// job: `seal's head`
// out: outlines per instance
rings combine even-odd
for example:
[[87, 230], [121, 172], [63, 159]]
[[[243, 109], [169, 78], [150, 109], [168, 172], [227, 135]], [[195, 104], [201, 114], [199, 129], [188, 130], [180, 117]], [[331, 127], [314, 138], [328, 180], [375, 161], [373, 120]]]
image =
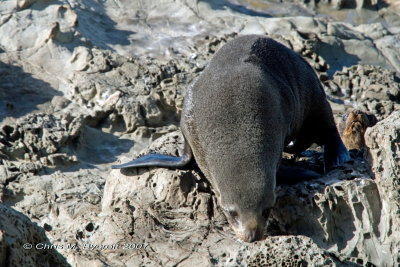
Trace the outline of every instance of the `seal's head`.
[[365, 142], [364, 135], [368, 127], [374, 126], [378, 122], [375, 116], [359, 110], [352, 110], [344, 115], [342, 118], [341, 126], [340, 124], [342, 138], [344, 143], [348, 150], [357, 149], [361, 149], [365, 146]]
[[[242, 166], [238, 168], [231, 167], [236, 170], [230, 173], [229, 177], [225, 176], [228, 172], [219, 173], [220, 178], [217, 182], [216, 187], [220, 193], [219, 198], [220, 203], [226, 217], [237, 237], [246, 242], [254, 242], [262, 239], [266, 223], [271, 210], [275, 203], [275, 180], [276, 170], [260, 171], [264, 169], [262, 167], [254, 168], [250, 166]], [[236, 164], [240, 166], [242, 164]]]
[[262, 208], [247, 210], [249, 209], [243, 209], [237, 206], [224, 206], [224, 212], [227, 218], [237, 237], [246, 242], [252, 242], [257, 241], [262, 239], [265, 226], [267, 220], [271, 209], [269, 208]]

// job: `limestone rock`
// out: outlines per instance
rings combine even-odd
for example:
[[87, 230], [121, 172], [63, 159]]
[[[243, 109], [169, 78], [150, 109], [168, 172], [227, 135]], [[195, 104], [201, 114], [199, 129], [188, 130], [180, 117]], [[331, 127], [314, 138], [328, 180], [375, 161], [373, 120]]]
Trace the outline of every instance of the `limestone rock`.
[[2, 229], [0, 232], [0, 263], [3, 267], [4, 266], [6, 265], [7, 255], [7, 250], [5, 238], [5, 233]]
[[12, 160], [24, 158], [27, 152], [28, 157], [39, 156], [39, 157], [54, 153], [59, 149], [59, 147], [65, 144], [69, 138], [73, 138], [77, 135], [70, 135], [72, 132], [76, 134], [80, 131], [74, 129], [77, 127], [76, 122], [70, 121], [45, 114], [41, 114], [41, 116], [36, 115], [30, 116], [21, 121], [17, 127], [3, 126], [1, 136], [4, 145], [6, 144], [2, 151], [7, 158]]
[[397, 77], [395, 72], [378, 67], [366, 65], [355, 65], [349, 68], [345, 68], [341, 71], [336, 72], [333, 78], [334, 84], [330, 86], [328, 93], [338, 96], [342, 96], [351, 101], [355, 107], [363, 110], [373, 112], [380, 119], [384, 118], [400, 107], [400, 92], [399, 77]]
[[[400, 249], [399, 234], [400, 217], [399, 213], [400, 207], [399, 183], [400, 171], [400, 152], [399, 148], [400, 144], [400, 112], [396, 111], [384, 120], [380, 122], [374, 127], [367, 130], [366, 135], [366, 143], [370, 150], [369, 164], [370, 164], [376, 180], [379, 190], [379, 195], [382, 200], [381, 217], [380, 222], [378, 225], [380, 233], [380, 242], [386, 247], [391, 247], [395, 251]], [[387, 257], [387, 265], [394, 265], [399, 264], [400, 259], [397, 253], [389, 254], [385, 257]], [[389, 258], [388, 255], [393, 255]]]
[[[341, 258], [341, 264], [364, 264], [389, 265], [395, 263], [398, 259], [384, 257], [385, 254], [392, 254], [391, 247], [397, 248], [396, 237], [399, 231], [393, 227], [382, 232], [381, 220], [386, 219], [385, 205], [391, 206], [395, 198], [388, 200], [383, 199], [379, 182], [373, 180], [364, 161], [358, 161], [351, 166], [347, 166], [344, 171], [338, 170], [326, 175], [323, 179], [300, 183], [296, 185], [282, 185], [278, 187], [277, 192], [278, 198], [269, 223], [269, 235], [277, 232], [295, 235], [305, 235], [312, 239], [318, 247], [331, 253], [338, 252], [337, 257]], [[149, 171], [145, 168], [131, 171], [113, 171], [106, 184], [102, 207], [103, 213], [110, 215], [125, 209], [122, 204], [128, 202], [135, 214], [142, 214], [138, 210], [146, 209], [164, 227], [177, 233], [170, 232], [169, 240], [181, 240], [185, 235], [186, 229], [196, 229], [196, 235], [203, 232], [202, 227], [210, 224], [210, 220], [214, 220], [215, 226], [215, 218], [210, 217], [209, 210], [198, 211], [196, 205], [188, 209], [183, 208], [193, 205], [193, 196], [200, 196], [194, 192], [200, 189], [201, 174], [194, 172], [167, 170], [153, 168]], [[242, 249], [228, 247], [224, 255], [237, 251], [234, 257], [237, 263], [242, 261], [247, 263], [261, 261], [280, 262], [285, 261], [285, 257], [266, 257], [261, 250], [260, 255], [244, 259]], [[170, 134], [158, 140], [150, 150], [162, 153], [168, 152], [176, 155], [173, 148], [177, 143], [176, 134]], [[223, 214], [219, 212], [217, 224], [229, 229], [230, 236], [234, 235], [223, 218]], [[210, 188], [206, 189], [201, 195], [210, 201]], [[231, 262], [218, 257], [218, 262], [225, 266]], [[218, 209], [217, 201], [213, 200], [213, 217]], [[251, 250], [262, 249], [261, 245], [256, 243]], [[156, 236], [157, 223], [152, 225], [153, 232]], [[270, 243], [272, 238], [267, 238], [262, 242]], [[207, 201], [198, 207], [208, 207]], [[196, 218], [197, 223], [193, 225], [191, 218]], [[177, 215], [184, 211], [186, 215]], [[141, 222], [136, 216], [135, 222]], [[385, 121], [396, 121], [389, 118]], [[305, 258], [297, 257], [300, 261]], [[390, 177], [395, 177], [391, 172]], [[175, 196], [171, 199], [171, 193]], [[285, 249], [279, 246], [279, 250]], [[276, 237], [279, 241], [283, 239]]]
[[54, 248], [45, 249], [46, 245], [50, 247], [51, 245], [45, 234], [43, 229], [39, 227], [27, 217], [19, 212], [0, 203], [0, 263], [6, 263], [10, 266], [31, 266], [39, 264], [46, 266], [67, 266], [67, 264], [64, 257], [59, 254]]
[[400, 66], [400, 57], [397, 52], [400, 47], [399, 43], [400, 37], [399, 33], [398, 35], [393, 35], [385, 36], [377, 40], [376, 43], [377, 48], [381, 50], [382, 54], [386, 57], [391, 64], [391, 65], [395, 67], [396, 70], [398, 70]]
[[[234, 242], [235, 237], [211, 192], [210, 186], [198, 170], [183, 171], [154, 168], [141, 168], [137, 170], [113, 170], [106, 182], [102, 204], [102, 216], [117, 218], [125, 222], [115, 226], [113, 237], [122, 240], [133, 228], [136, 235], [144, 237], [152, 251], [157, 252], [162, 265], [168, 265], [178, 261], [183, 261], [183, 266], [189, 266], [194, 263], [201, 264], [210, 264], [209, 254], [218, 266], [234, 266], [243, 264], [251, 266], [264, 266], [286, 264], [302, 264], [340, 266], [340, 262], [330, 256], [328, 251], [320, 247], [310, 239], [304, 237], [276, 236], [254, 244], [242, 244]], [[294, 225], [295, 229], [319, 228], [311, 224], [308, 217], [302, 222], [294, 217], [304, 215], [305, 204], [297, 199], [298, 192], [285, 196], [292, 190], [291, 186], [283, 186], [280, 190], [281, 198], [273, 212], [278, 219], [278, 214], [291, 214], [290, 218], [278, 222], [283, 225]], [[174, 132], [159, 139], [142, 153], [147, 153], [151, 151], [176, 155], [176, 146], [182, 143], [182, 138]], [[154, 238], [174, 243], [194, 248], [196, 252], [192, 254], [180, 249], [178, 254], [170, 253], [168, 259], [162, 255], [161, 250], [169, 248], [153, 242]], [[233, 240], [223, 246], [216, 247], [216, 240]], [[304, 234], [315, 238], [322, 233], [300, 232], [295, 234]], [[343, 260], [341, 264], [354, 264], [349, 260]], [[307, 244], [303, 250], [298, 251], [300, 244]], [[319, 188], [323, 188], [325, 182], [317, 182]], [[302, 190], [306, 194], [314, 194], [315, 190], [307, 191]], [[151, 236], [144, 236], [151, 228]], [[332, 237], [332, 243], [340, 237]], [[223, 227], [224, 231], [219, 231], [219, 227]], [[335, 179], [331, 177], [326, 180], [329, 185], [329, 179]], [[127, 157], [120, 160], [127, 161]], [[204, 251], [211, 253], [204, 255]], [[185, 257], [181, 259], [182, 252]], [[286, 234], [291, 231], [286, 229]]]

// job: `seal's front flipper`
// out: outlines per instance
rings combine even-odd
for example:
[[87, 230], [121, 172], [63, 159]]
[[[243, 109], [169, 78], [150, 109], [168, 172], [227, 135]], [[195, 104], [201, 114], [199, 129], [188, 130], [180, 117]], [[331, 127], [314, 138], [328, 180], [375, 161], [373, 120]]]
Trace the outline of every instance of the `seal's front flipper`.
[[189, 163], [192, 160], [193, 156], [191, 149], [188, 143], [185, 140], [185, 146], [183, 155], [180, 157], [158, 154], [148, 154], [136, 159], [126, 163], [118, 165], [112, 165], [111, 168], [114, 169], [120, 169], [136, 167], [163, 167], [178, 168], [183, 167]]
[[325, 168], [325, 172], [326, 172], [336, 167], [343, 165], [343, 164], [351, 159], [348, 150], [347, 150], [339, 136], [337, 136], [337, 137], [328, 143], [324, 145], [324, 154]]
[[281, 184], [295, 184], [300, 182], [309, 180], [318, 179], [322, 177], [323, 176], [319, 173], [315, 171], [301, 167], [293, 165], [289, 165], [284, 163], [281, 163], [277, 172], [276, 177], [276, 181], [278, 185]]

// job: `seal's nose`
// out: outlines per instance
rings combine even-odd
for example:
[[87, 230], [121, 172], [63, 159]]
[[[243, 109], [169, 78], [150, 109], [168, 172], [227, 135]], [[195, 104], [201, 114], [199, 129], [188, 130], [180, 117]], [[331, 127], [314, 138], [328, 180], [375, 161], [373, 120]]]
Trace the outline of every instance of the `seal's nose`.
[[258, 240], [257, 238], [256, 231], [253, 231], [246, 233], [244, 242], [245, 241], [246, 242], [254, 242]]
[[[266, 209], [261, 214], [260, 209], [256, 209], [258, 210], [252, 211], [241, 212], [239, 217], [238, 213], [233, 213], [231, 212], [226, 216], [232, 220], [230, 220], [231, 225], [235, 233], [238, 238], [245, 242], [253, 242], [261, 240], [263, 237], [266, 221], [270, 209]], [[237, 216], [232, 216], [235, 214]], [[231, 218], [236, 218], [234, 220]]]
[[247, 221], [247, 224], [244, 224], [244, 226], [241, 230], [240, 232], [236, 232], [237, 236], [242, 240], [246, 242], [253, 242], [261, 240], [263, 238], [264, 224], [263, 220], [258, 220], [254, 218]]
[[247, 229], [243, 234], [241, 239], [246, 242], [250, 242], [249, 243], [261, 240], [263, 236], [263, 231], [261, 231], [258, 229]]

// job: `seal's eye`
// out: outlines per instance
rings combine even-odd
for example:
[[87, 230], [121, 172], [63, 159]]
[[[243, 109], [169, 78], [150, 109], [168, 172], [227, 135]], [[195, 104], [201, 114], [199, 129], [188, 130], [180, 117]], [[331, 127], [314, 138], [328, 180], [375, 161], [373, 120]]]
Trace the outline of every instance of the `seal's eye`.
[[349, 113], [347, 113], [342, 116], [342, 121], [345, 121], [343, 122], [347, 121], [347, 119], [349, 115]]
[[228, 215], [232, 218], [232, 219], [237, 220], [238, 216], [238, 212], [234, 210], [227, 210]]
[[266, 210], [265, 208], [262, 214], [262, 216], [265, 217], [263, 218], [267, 220], [270, 214], [271, 209], [270, 208], [266, 208]]

